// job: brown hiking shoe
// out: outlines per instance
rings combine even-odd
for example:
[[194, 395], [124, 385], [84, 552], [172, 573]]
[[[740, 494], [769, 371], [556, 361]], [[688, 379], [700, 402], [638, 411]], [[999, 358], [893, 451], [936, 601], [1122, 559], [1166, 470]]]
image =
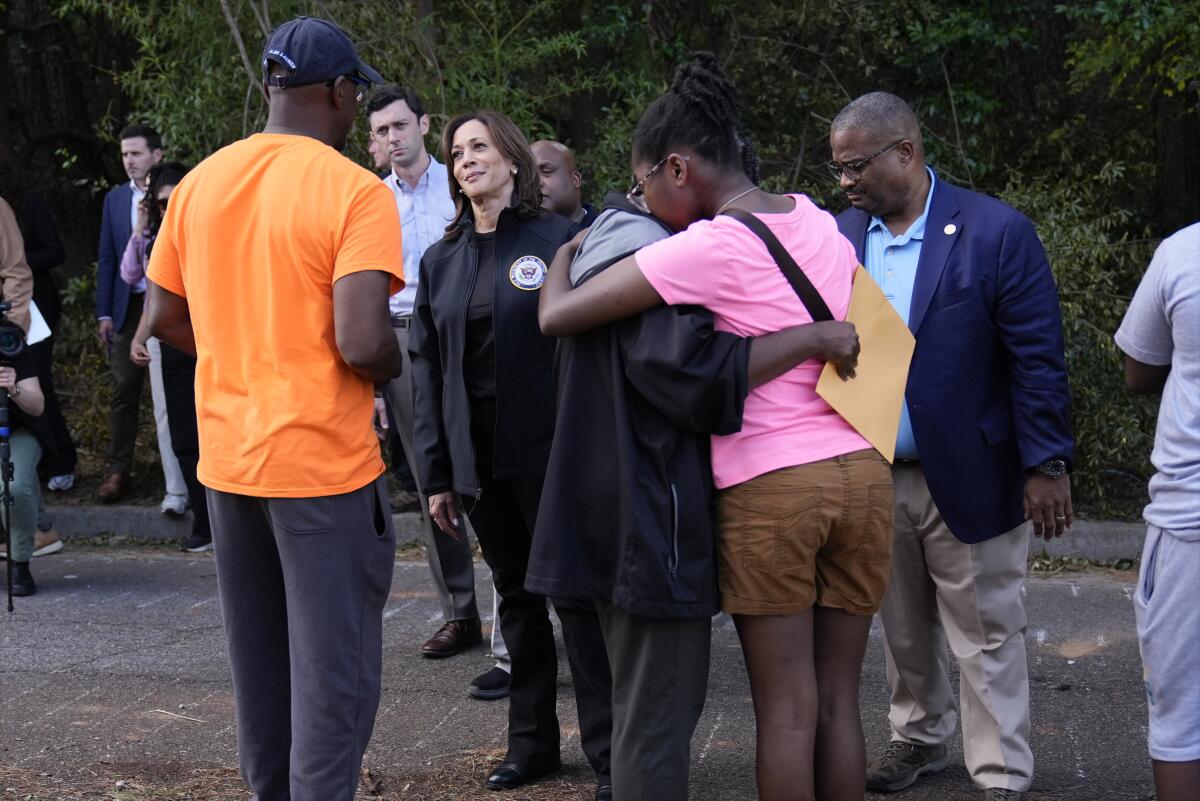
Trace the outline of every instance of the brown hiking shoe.
[[948, 765], [945, 746], [912, 744], [900, 741], [891, 741], [882, 756], [869, 762], [866, 780], [866, 788], [874, 792], [884, 793], [893, 792], [909, 787], [923, 774], [941, 771]]
[[126, 491], [129, 481], [128, 477], [118, 472], [113, 472], [108, 474], [98, 487], [98, 496], [101, 502], [105, 504], [111, 504], [120, 500]]

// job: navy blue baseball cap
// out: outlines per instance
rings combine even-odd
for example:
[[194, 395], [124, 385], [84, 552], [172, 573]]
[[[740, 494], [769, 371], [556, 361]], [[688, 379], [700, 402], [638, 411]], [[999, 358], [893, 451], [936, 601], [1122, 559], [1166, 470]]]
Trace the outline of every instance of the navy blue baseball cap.
[[[301, 16], [279, 25], [269, 36], [262, 55], [263, 78], [268, 84], [282, 88], [304, 86], [330, 81], [344, 75], [358, 78], [362, 83], [381, 84], [383, 80], [379, 73], [360, 59], [348, 35], [334, 23], [323, 19]], [[281, 64], [288, 69], [288, 75], [269, 77], [271, 61]]]

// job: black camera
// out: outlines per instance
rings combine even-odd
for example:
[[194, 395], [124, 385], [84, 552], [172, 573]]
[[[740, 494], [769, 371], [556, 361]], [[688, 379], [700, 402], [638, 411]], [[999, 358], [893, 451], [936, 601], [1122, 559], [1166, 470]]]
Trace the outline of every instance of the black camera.
[[26, 347], [26, 335], [22, 329], [8, 319], [7, 314], [11, 308], [11, 303], [0, 299], [0, 360], [10, 361], [19, 357]]

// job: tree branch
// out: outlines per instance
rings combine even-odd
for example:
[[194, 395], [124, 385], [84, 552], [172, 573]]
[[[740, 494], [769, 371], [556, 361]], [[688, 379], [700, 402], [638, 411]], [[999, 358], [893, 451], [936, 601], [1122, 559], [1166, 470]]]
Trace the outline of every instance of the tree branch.
[[267, 0], [262, 0], [262, 6], [261, 10], [252, 0], [250, 0], [249, 5], [263, 33], [264, 38], [269, 36], [272, 29], [269, 18], [267, 14]]
[[973, 190], [975, 186], [969, 159], [963, 147], [960, 126], [955, 104], [954, 93], [946, 65], [944, 56], [940, 62], [947, 87], [955, 132], [957, 150], [958, 150], [967, 174], [969, 184]]
[[230, 29], [231, 34], [239, 52], [250, 86], [260, 86], [260, 79], [256, 72], [251, 61], [238, 25], [227, 0], [219, 0], [223, 15]]

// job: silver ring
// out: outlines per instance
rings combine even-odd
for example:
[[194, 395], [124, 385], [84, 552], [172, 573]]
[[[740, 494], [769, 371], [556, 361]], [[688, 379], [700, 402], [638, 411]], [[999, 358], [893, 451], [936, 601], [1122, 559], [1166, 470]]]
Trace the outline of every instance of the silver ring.
[[1054, 520], [1059, 521], [1065, 521], [1067, 517], [1063, 516], [1055, 516]]

